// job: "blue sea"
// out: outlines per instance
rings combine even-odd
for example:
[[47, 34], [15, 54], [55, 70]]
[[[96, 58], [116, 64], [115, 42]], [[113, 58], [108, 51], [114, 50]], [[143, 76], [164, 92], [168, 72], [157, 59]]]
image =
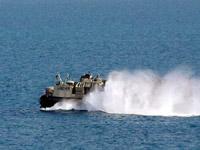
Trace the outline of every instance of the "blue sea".
[[[105, 111], [54, 111], [44, 112], [40, 111], [39, 98], [43, 92], [44, 88], [53, 84], [55, 75], [58, 71], [63, 75], [70, 73], [72, 78], [78, 80], [79, 76], [86, 72], [98, 73], [107, 78], [111, 72], [116, 71], [120, 72], [124, 70], [131, 72], [138, 70], [145, 72], [149, 70], [162, 78], [177, 68], [187, 68], [180, 70], [193, 73], [182, 79], [188, 81], [184, 87], [188, 87], [192, 77], [192, 89], [200, 89], [195, 83], [199, 83], [200, 67], [200, 0], [194, 0], [0, 0], [0, 115], [0, 150], [27, 150], [46, 149], [50, 150], [87, 149], [189, 149], [200, 149], [200, 113], [199, 96], [195, 97], [196, 103], [196, 115], [189, 115], [183, 110], [186, 116], [182, 115], [168, 116], [168, 114], [148, 115], [148, 111], [144, 113], [121, 113], [116, 110], [112, 113]], [[175, 83], [180, 79], [177, 75], [172, 85], [179, 85], [183, 82]], [[162, 93], [159, 98], [168, 99]], [[185, 93], [187, 89], [177, 93]], [[156, 108], [161, 107], [159, 102]], [[171, 90], [169, 86], [165, 91]], [[190, 101], [186, 101], [189, 106]], [[145, 83], [142, 88], [146, 87]]]

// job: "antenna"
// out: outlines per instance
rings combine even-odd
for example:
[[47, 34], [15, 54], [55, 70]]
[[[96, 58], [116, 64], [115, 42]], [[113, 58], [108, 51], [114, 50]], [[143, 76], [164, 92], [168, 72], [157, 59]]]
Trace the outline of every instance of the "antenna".
[[66, 83], [69, 79], [69, 74], [67, 73], [64, 79], [64, 83]]
[[57, 72], [56, 76], [56, 80], [62, 82], [61, 76], [59, 72]]

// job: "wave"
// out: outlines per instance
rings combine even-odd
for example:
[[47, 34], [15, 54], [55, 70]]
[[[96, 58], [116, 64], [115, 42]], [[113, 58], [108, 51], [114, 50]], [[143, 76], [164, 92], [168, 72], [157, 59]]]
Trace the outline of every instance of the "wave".
[[114, 71], [109, 74], [105, 88], [103, 92], [96, 90], [88, 94], [83, 100], [83, 104], [81, 105], [70, 104], [66, 102], [59, 103], [55, 107], [62, 109], [70, 108], [77, 109], [84, 109], [90, 111], [102, 111], [107, 113], [124, 114], [150, 115], [153, 116], [196, 116], [200, 115], [200, 79], [194, 76], [191, 71], [185, 71], [180, 69], [176, 69], [166, 74], [161, 76], [150, 70], [138, 70], [130, 72], [131, 71]]

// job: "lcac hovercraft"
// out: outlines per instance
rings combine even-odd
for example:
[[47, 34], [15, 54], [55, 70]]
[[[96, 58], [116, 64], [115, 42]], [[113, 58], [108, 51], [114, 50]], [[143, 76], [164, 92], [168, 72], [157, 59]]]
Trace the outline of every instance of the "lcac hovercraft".
[[68, 80], [63, 81], [59, 73], [56, 76], [56, 80], [54, 86], [47, 87], [44, 94], [40, 97], [40, 106], [41, 110], [44, 109], [49, 108], [53, 106], [57, 103], [61, 101], [74, 101], [80, 103], [81, 103], [84, 96], [95, 89], [96, 88], [103, 90], [106, 83], [106, 80], [102, 79], [98, 74], [96, 77], [91, 77], [93, 76], [89, 73], [88, 73], [81, 76], [79, 81], [75, 81], [67, 79]]

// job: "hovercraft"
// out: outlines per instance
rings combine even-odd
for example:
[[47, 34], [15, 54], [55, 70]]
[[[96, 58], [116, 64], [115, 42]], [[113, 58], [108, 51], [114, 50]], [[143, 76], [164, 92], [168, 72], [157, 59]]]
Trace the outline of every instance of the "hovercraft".
[[79, 81], [68, 80], [70, 79], [68, 78], [67, 80], [63, 81], [59, 73], [56, 76], [56, 80], [54, 86], [47, 87], [44, 94], [40, 97], [40, 108], [43, 109], [49, 108], [53, 106], [57, 103], [61, 101], [66, 101], [71, 100], [81, 103], [82, 100], [85, 95], [92, 91], [96, 88], [103, 90], [106, 83], [106, 80], [104, 80], [98, 75], [95, 77], [94, 77], [89, 73], [85, 74], [81, 76]]

